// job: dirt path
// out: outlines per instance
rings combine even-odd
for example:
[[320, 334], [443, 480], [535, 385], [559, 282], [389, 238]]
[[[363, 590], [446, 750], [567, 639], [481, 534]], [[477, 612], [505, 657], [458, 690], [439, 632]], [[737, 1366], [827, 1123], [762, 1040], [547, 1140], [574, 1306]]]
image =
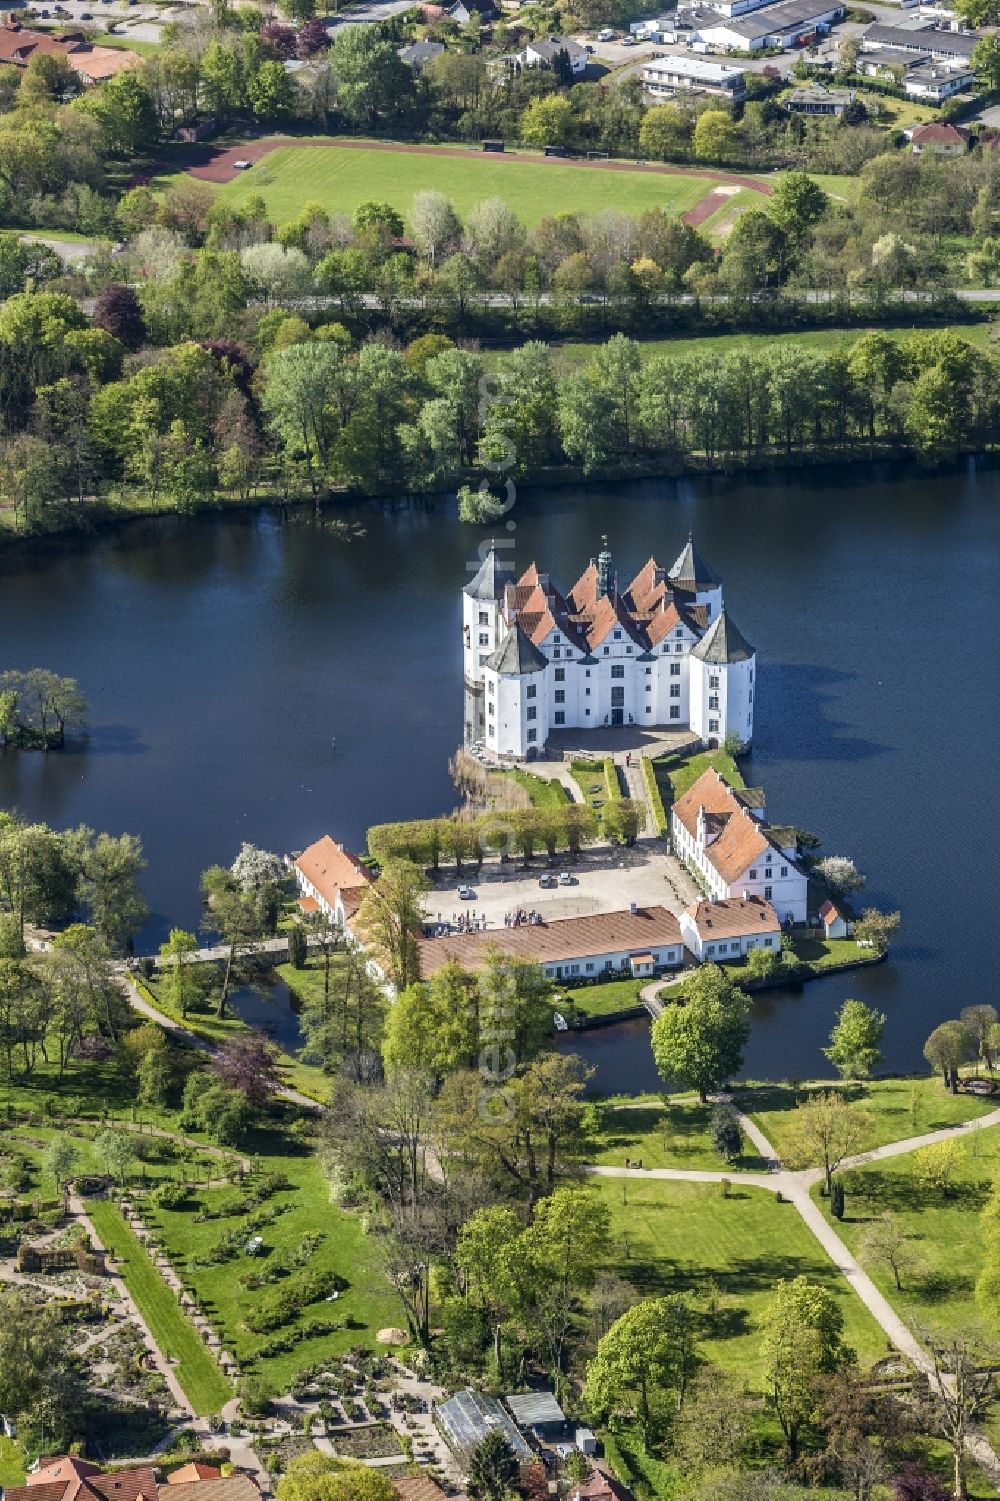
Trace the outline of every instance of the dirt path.
[[681, 217], [689, 227], [698, 227], [726, 204], [740, 190], [734, 186], [715, 188], [703, 198]]
[[[592, 171], [639, 173], [679, 176], [716, 181], [770, 196], [774, 190], [770, 183], [709, 167], [685, 167], [672, 164], [567, 158], [549, 158], [511, 151], [486, 154], [476, 148], [335, 138], [270, 137], [225, 147], [204, 146], [204, 158], [187, 169], [189, 176], [211, 183], [227, 183], [237, 175], [234, 164], [239, 160], [256, 163], [272, 151], [282, 147], [331, 148], [452, 157], [481, 160], [485, 158], [492, 163], [515, 162]], [[717, 201], [707, 213], [713, 212], [721, 205]], [[690, 212], [695, 214], [703, 204], [698, 204]]]

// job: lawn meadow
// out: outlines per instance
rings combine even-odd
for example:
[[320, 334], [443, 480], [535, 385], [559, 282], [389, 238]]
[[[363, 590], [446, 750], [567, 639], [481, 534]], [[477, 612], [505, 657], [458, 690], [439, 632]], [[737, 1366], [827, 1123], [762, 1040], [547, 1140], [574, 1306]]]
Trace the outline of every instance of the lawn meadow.
[[[593, 214], [609, 207], [636, 215], [655, 207], [680, 215], [700, 201], [715, 185], [711, 177], [667, 172], [630, 172], [536, 156], [506, 154], [444, 155], [427, 152], [344, 146], [322, 141], [316, 144], [282, 145], [218, 190], [234, 206], [260, 193], [273, 219], [280, 223], [294, 217], [308, 200], [318, 201], [330, 212], [352, 213], [361, 203], [374, 199], [390, 203], [406, 218], [415, 191], [433, 188], [448, 197], [461, 217], [486, 198], [501, 196], [529, 227], [548, 215], [563, 213]], [[153, 186], [166, 185], [162, 177]]]

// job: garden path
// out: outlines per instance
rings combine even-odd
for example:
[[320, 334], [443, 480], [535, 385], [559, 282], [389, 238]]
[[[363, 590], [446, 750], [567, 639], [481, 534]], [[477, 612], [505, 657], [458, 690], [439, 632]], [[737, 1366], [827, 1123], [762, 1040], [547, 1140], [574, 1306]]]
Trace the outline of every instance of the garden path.
[[[583, 1171], [595, 1176], [721, 1183], [726, 1180], [779, 1193], [792, 1204], [823, 1249], [896, 1348], [920, 1371], [934, 1379], [934, 1362], [908, 1326], [873, 1282], [811, 1197], [811, 1189], [824, 1178], [821, 1167], [794, 1171], [783, 1167], [775, 1149], [761, 1129], [743, 1111], [738, 1111], [740, 1126], [771, 1166], [767, 1173], [704, 1171], [666, 1168], [639, 1169], [589, 1165]], [[938, 1142], [958, 1138], [992, 1125], [1000, 1125], [1000, 1108], [972, 1121], [884, 1145], [845, 1161], [841, 1167], [853, 1167], [904, 1154]], [[993, 1484], [1000, 1487], [1000, 1457], [984, 1434], [975, 1431], [967, 1438], [967, 1449]]]

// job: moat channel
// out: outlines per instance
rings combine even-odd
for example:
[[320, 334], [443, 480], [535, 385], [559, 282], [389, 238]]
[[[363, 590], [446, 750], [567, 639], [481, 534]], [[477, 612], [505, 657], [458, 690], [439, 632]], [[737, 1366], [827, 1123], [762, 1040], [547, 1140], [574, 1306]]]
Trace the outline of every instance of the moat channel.
[[[0, 667], [46, 666], [77, 677], [93, 708], [90, 736], [59, 754], [0, 753], [0, 805], [55, 824], [140, 833], [150, 865], [144, 882], [153, 913], [138, 946], [148, 950], [174, 925], [198, 926], [198, 873], [211, 862], [229, 862], [243, 839], [281, 850], [298, 849], [325, 830], [359, 846], [371, 822], [435, 814], [455, 804], [445, 764], [463, 733], [459, 589], [485, 533], [458, 523], [452, 507], [391, 504], [352, 509], [365, 534], [350, 541], [304, 512], [285, 519], [269, 512], [136, 523], [89, 538], [60, 539], [0, 553]], [[661, 482], [522, 493], [510, 515], [514, 565], [537, 560], [568, 588], [607, 532], [622, 577], [630, 577], [652, 552], [668, 565], [693, 527], [700, 549], [724, 578], [727, 606], [758, 652], [756, 740], [746, 774], [767, 790], [769, 815], [821, 833], [827, 853], [850, 853], [868, 877], [867, 897], [902, 911], [904, 928], [889, 965], [814, 983], [798, 994], [769, 993], [756, 1008], [746, 1072], [754, 1077], [808, 1076], [826, 1068], [820, 1052], [839, 1002], [853, 994], [887, 1011], [886, 1060], [893, 1069], [917, 1069], [926, 1032], [970, 1001], [995, 999], [997, 850], [993, 784], [1000, 733], [1000, 473], [968, 468], [941, 476], [812, 471], [714, 482]], [[607, 1089], [656, 1086], [643, 1022], [590, 1033], [579, 1043]]]

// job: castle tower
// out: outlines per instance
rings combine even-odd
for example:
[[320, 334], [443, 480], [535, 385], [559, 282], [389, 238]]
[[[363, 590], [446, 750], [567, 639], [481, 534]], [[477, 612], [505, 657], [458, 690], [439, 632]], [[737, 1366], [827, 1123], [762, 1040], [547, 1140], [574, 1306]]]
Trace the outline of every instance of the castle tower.
[[616, 577], [612, 556], [608, 547], [608, 538], [603, 535], [602, 540], [603, 547], [597, 559], [598, 581], [598, 591], [600, 595], [614, 599], [617, 592]]
[[736, 735], [745, 747], [751, 743], [753, 731], [753, 703], [755, 672], [755, 652], [724, 609], [689, 654], [690, 727], [706, 745], [721, 745], [729, 734]]
[[500, 645], [489, 657], [484, 667], [485, 744], [498, 755], [526, 759], [538, 754], [548, 737], [549, 708], [546, 658], [534, 645], [516, 621]]
[[676, 588], [694, 596], [695, 603], [705, 607], [710, 623], [717, 618], [723, 606], [722, 585], [721, 579], [707, 563], [694, 545], [693, 534], [689, 533], [687, 543], [667, 574], [670, 581]]

